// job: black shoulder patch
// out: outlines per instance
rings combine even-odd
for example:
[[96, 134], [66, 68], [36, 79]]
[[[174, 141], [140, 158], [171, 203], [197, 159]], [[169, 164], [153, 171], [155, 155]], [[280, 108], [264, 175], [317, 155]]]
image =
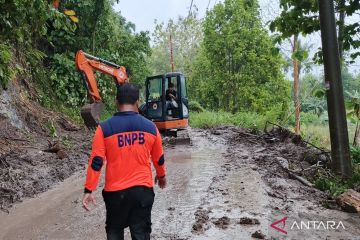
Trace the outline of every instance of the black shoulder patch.
[[92, 159], [92, 163], [91, 166], [94, 171], [100, 171], [102, 167], [103, 163], [103, 158], [98, 156], [96, 156]]
[[159, 160], [158, 163], [159, 166], [162, 166], [165, 162], [164, 155], [162, 155]]

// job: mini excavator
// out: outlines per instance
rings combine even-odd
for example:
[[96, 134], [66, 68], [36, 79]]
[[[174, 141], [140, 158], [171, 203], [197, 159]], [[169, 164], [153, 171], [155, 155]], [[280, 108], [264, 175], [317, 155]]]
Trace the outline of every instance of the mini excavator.
[[[178, 133], [181, 132], [180, 137], [176, 142], [186, 143], [190, 141], [187, 131], [180, 131], [187, 129], [189, 116], [187, 92], [186, 87], [186, 78], [182, 73], [176, 72], [173, 72], [162, 75], [147, 77], [145, 81], [146, 93], [146, 98], [145, 102], [139, 109], [144, 116], [154, 122], [163, 135], [178, 137]], [[115, 84], [122, 84], [129, 81], [127, 71], [125, 67], [91, 55], [79, 50], [76, 55], [75, 61], [77, 69], [80, 73], [87, 89], [90, 100], [90, 103], [85, 105], [81, 108], [81, 115], [86, 126], [90, 129], [96, 128], [100, 121], [101, 112], [104, 106], [99, 91], [94, 71], [99, 71], [113, 77]], [[167, 90], [171, 85], [175, 90], [176, 94], [175, 103], [170, 104], [166, 99]]]
[[86, 53], [81, 50], [79, 50], [76, 55], [76, 60], [75, 60], [77, 69], [80, 73], [87, 89], [91, 103], [84, 105], [81, 109], [81, 115], [83, 119], [85, 124], [89, 129], [93, 129], [99, 124], [100, 120], [101, 113], [103, 106], [102, 99], [100, 95], [94, 71], [99, 71], [108, 75], [112, 76], [116, 84], [120, 84], [124, 83], [128, 80], [128, 76], [125, 67], [117, 65], [108, 61], [99, 58]]

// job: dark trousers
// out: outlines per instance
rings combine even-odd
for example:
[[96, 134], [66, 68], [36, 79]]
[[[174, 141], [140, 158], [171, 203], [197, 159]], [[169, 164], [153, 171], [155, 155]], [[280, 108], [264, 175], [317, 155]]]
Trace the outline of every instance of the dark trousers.
[[102, 191], [106, 209], [106, 231], [108, 240], [124, 240], [124, 228], [129, 227], [130, 229], [132, 240], [149, 240], [151, 231], [151, 211], [155, 195], [153, 189], [151, 188], [140, 186], [136, 186], [125, 190], [110, 192]]

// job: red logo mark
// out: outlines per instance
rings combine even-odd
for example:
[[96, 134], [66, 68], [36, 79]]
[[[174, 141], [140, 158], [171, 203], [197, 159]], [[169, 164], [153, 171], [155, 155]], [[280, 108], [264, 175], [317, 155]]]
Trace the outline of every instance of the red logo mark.
[[[276, 230], [282, 233], [286, 234], [288, 233], [284, 230], [286, 222], [286, 221], [288, 217], [285, 217], [281, 219], [272, 223], [270, 226]], [[281, 228], [275, 225], [281, 224], [279, 223], [283, 223], [283, 224]]]

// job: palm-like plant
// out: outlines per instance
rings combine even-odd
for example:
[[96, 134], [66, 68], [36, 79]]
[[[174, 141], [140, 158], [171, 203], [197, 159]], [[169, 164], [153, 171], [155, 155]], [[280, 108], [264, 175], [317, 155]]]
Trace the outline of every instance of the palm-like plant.
[[347, 114], [348, 119], [353, 122], [356, 123], [356, 127], [354, 139], [353, 144], [356, 146], [360, 146], [360, 124], [359, 126], [360, 120], [360, 94], [358, 91], [355, 91], [351, 92], [346, 92], [350, 99], [346, 102]]

